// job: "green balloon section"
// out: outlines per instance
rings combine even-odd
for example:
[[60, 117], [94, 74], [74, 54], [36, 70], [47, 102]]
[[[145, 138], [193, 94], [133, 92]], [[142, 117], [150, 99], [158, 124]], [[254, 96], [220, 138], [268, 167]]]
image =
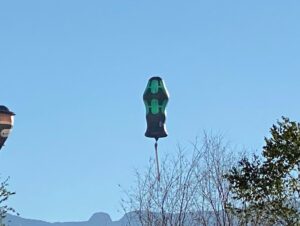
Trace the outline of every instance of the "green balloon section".
[[166, 107], [169, 99], [169, 95], [165, 85], [163, 81], [160, 77], [153, 77], [149, 79], [143, 98], [146, 109], [147, 129], [144, 136], [157, 139], [168, 136], [165, 125], [166, 119]]

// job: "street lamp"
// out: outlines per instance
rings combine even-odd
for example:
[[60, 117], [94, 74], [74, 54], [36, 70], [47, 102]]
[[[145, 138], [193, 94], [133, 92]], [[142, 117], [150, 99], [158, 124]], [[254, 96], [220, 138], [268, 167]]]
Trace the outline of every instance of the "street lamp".
[[14, 123], [14, 116], [15, 114], [9, 110], [6, 106], [0, 105], [0, 151], [3, 146], [11, 131]]

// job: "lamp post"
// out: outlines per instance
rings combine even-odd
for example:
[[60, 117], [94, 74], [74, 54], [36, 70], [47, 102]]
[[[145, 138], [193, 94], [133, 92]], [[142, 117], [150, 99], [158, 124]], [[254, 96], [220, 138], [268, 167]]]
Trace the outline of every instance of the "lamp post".
[[14, 123], [14, 116], [15, 114], [9, 110], [6, 106], [0, 105], [0, 151], [3, 146], [11, 131]]

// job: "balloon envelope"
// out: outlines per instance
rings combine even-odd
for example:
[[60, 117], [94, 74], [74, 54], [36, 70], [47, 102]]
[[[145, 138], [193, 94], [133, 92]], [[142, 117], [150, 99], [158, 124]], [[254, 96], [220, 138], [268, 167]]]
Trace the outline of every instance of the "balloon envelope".
[[8, 109], [8, 108], [2, 105], [0, 105], [0, 149], [2, 148], [10, 133], [13, 126], [14, 120], [14, 116], [15, 114]]
[[169, 95], [165, 85], [163, 81], [160, 77], [153, 77], [149, 79], [143, 98], [146, 110], [147, 129], [144, 136], [157, 139], [168, 136], [166, 129], [165, 120], [166, 122], [166, 107], [169, 99]]

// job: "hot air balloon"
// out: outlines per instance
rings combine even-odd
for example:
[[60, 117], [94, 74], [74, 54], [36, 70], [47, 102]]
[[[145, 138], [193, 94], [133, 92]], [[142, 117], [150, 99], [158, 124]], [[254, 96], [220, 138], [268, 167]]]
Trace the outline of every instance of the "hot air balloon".
[[155, 139], [155, 148], [157, 168], [157, 177], [160, 181], [159, 165], [158, 160], [157, 145], [158, 146], [157, 142], [159, 138], [167, 137], [166, 124], [165, 126], [166, 118], [166, 107], [169, 99], [169, 95], [165, 85], [161, 77], [153, 77], [149, 79], [145, 92], [144, 91], [143, 99], [146, 109], [146, 114], [147, 128], [145, 134], [146, 137], [153, 138]]
[[14, 115], [16, 115], [12, 112], [6, 107], [2, 105], [0, 105], [0, 151], [3, 146], [11, 131], [14, 123]]
[[157, 140], [160, 138], [166, 137], [167, 133], [165, 124], [166, 118], [166, 112], [165, 110], [168, 102], [169, 96], [168, 92], [163, 81], [160, 77], [153, 77], [149, 79], [143, 98], [146, 109], [147, 131], [146, 129], [145, 136], [147, 137], [154, 138]]

